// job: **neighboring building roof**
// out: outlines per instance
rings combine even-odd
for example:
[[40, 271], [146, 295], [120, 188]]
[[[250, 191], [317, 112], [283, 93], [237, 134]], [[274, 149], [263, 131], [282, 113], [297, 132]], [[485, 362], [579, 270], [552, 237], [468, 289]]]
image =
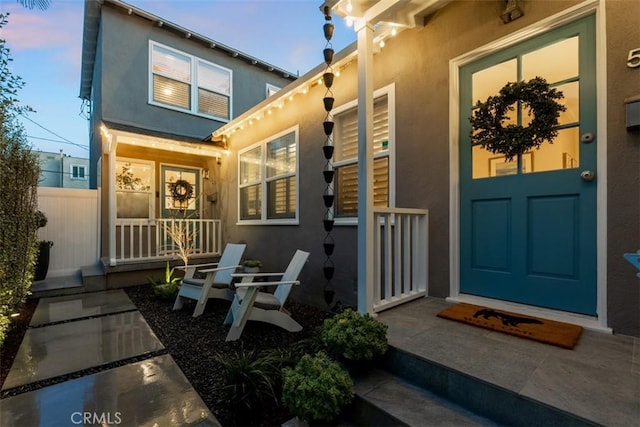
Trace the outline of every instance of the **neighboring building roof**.
[[85, 0], [81, 76], [80, 99], [90, 99], [98, 35], [102, 8], [107, 6], [119, 9], [129, 15], [136, 15], [163, 29], [176, 33], [208, 47], [217, 50], [255, 66], [293, 81], [297, 79], [296, 75], [218, 42], [154, 15], [119, 0]]

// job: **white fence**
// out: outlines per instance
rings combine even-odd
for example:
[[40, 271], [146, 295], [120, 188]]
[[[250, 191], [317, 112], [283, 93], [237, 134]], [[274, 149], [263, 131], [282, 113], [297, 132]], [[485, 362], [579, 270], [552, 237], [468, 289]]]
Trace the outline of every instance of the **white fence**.
[[378, 312], [426, 295], [428, 283], [428, 211], [416, 209], [384, 208], [374, 208], [374, 224], [378, 225], [374, 233], [374, 260], [373, 311]]
[[115, 238], [115, 245], [112, 249], [111, 259], [121, 262], [166, 259], [175, 257], [178, 250], [176, 243], [172, 240], [168, 232], [169, 229], [180, 230], [191, 239], [190, 252], [195, 255], [205, 256], [220, 255], [221, 251], [221, 231], [220, 220], [204, 219], [118, 219], [116, 223]]
[[38, 209], [46, 214], [48, 221], [47, 225], [37, 231], [39, 239], [52, 241], [55, 245], [51, 248], [49, 268], [47, 277], [69, 275], [78, 271], [81, 267], [96, 264], [99, 259], [99, 243], [98, 234], [99, 226], [98, 203], [98, 190], [77, 189], [44, 187], [38, 187]]

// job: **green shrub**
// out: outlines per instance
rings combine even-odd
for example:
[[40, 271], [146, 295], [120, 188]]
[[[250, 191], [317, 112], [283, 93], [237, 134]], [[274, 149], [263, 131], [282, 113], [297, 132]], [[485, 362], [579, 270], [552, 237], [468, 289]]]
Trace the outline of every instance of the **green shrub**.
[[170, 268], [169, 263], [167, 261], [164, 278], [159, 280], [156, 280], [150, 277], [147, 277], [151, 285], [156, 296], [163, 299], [172, 299], [177, 296], [182, 278], [174, 275], [175, 268]]
[[387, 326], [367, 313], [363, 315], [349, 308], [329, 319], [325, 319], [321, 329], [321, 338], [328, 351], [335, 356], [352, 361], [370, 361], [384, 354], [388, 347], [386, 332]]
[[[24, 84], [20, 77], [12, 75], [9, 66], [11, 60], [9, 51], [3, 38], [0, 42], [0, 95], [1, 100], [0, 105], [0, 346], [4, 340], [6, 331], [9, 327], [10, 317], [26, 299], [31, 288], [37, 251], [37, 224], [35, 214], [37, 210], [37, 188], [40, 170], [37, 155], [31, 151], [24, 128], [16, 117], [21, 114], [25, 114], [32, 110], [28, 107], [20, 105], [16, 98], [17, 92]], [[0, 14], [0, 29], [7, 23], [6, 14]]]
[[353, 382], [347, 371], [323, 352], [319, 352], [314, 356], [307, 354], [303, 356], [294, 368], [283, 368], [283, 385], [282, 402], [291, 414], [309, 422], [328, 421], [334, 420], [341, 412], [344, 407], [350, 403], [354, 393]]

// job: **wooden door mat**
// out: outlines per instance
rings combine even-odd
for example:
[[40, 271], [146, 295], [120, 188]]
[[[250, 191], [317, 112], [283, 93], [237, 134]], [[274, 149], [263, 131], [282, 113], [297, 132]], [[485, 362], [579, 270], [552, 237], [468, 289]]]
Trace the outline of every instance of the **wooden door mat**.
[[529, 316], [464, 303], [460, 303], [440, 312], [437, 316], [484, 328], [563, 347], [571, 350], [577, 343], [583, 328], [579, 326], [551, 320]]

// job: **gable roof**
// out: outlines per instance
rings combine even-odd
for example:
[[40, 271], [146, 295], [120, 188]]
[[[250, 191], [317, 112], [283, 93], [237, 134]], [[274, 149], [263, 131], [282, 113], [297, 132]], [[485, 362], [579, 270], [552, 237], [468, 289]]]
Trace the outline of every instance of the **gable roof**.
[[180, 35], [191, 40], [195, 43], [199, 43], [209, 48], [217, 50], [257, 67], [276, 74], [292, 81], [298, 79], [295, 74], [260, 60], [252, 56], [225, 45], [140, 9], [119, 0], [85, 0], [81, 72], [80, 99], [89, 99], [91, 94], [91, 88], [93, 80], [93, 74], [102, 7], [113, 7], [129, 15], [134, 15], [147, 20], [150, 24]]

